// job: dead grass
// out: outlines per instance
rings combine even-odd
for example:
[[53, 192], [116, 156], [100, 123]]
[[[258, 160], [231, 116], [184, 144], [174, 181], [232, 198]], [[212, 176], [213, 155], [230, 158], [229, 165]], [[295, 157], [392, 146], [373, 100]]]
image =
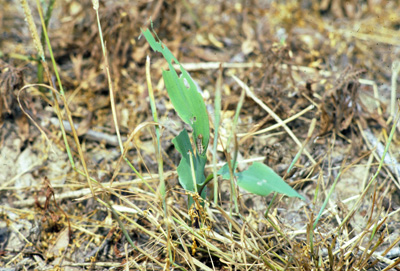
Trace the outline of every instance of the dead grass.
[[[0, 235], [0, 268], [14, 270], [102, 270], [400, 270], [399, 168], [397, 147], [399, 143], [391, 88], [396, 87], [399, 8], [395, 3], [383, 1], [379, 4], [326, 1], [319, 3], [288, 1], [284, 4], [255, 2], [242, 4], [224, 1], [195, 4], [188, 0], [178, 1], [101, 2], [99, 9], [100, 23], [106, 47], [103, 55], [93, 3], [65, 2], [56, 4], [48, 29], [50, 39], [65, 95], [55, 77], [47, 49], [45, 54], [50, 73], [44, 82], [58, 91], [41, 92], [36, 84], [37, 54], [24, 21], [24, 14], [18, 3], [6, 2], [0, 14], [0, 26], [4, 31], [0, 40], [1, 67], [0, 72], [0, 184], [1, 206]], [[218, 205], [214, 204], [212, 186], [208, 187], [210, 199], [194, 211], [187, 210], [187, 193], [178, 186], [176, 168], [180, 157], [170, 142], [182, 127], [167, 97], [161, 75], [161, 68], [166, 68], [165, 60], [151, 51], [144, 39], [138, 39], [140, 27], [148, 26], [150, 15], [160, 38], [184, 65], [201, 88], [212, 120], [219, 64], [223, 61], [222, 88], [222, 121], [219, 140], [221, 144], [216, 161], [219, 168], [226, 160], [223, 151], [242, 89], [247, 90], [237, 129], [239, 171], [245, 169], [253, 161], [264, 161], [305, 197], [306, 201], [273, 195], [263, 198], [238, 191], [239, 213], [230, 200], [230, 182], [219, 180]], [[156, 137], [148, 97], [145, 69], [146, 55], [151, 55], [151, 77], [161, 130], [163, 173], [167, 191], [165, 209], [158, 191], [160, 179], [156, 153]], [[41, 26], [33, 3], [31, 7], [37, 30]], [[302, 147], [302, 154], [288, 173], [288, 167]], [[209, 151], [207, 174], [212, 172], [212, 155]], [[313, 229], [324, 200], [327, 204]], [[70, 147], [71, 163], [67, 154], [66, 141]], [[386, 158], [382, 158], [386, 144], [389, 146]], [[20, 108], [36, 122], [35, 126]], [[65, 142], [60, 128], [65, 127]], [[118, 139], [118, 132], [123, 144], [123, 151]], [[393, 139], [389, 135], [394, 124]]]

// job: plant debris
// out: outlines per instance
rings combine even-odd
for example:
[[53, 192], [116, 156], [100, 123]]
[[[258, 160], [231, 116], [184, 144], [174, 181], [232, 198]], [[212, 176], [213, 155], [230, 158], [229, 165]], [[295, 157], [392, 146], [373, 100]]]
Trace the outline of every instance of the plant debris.
[[[103, 1], [98, 2], [99, 26], [93, 2], [70, 1], [43, 3], [40, 13], [34, 3], [29, 3], [33, 18], [28, 27], [24, 10], [17, 1], [3, 1], [0, 17], [0, 149], [0, 270], [253, 270], [399, 270], [400, 204], [399, 138], [396, 64], [399, 48], [398, 32], [400, 7], [396, 1], [241, 1], [237, 2], [221, 1]], [[219, 170], [227, 161], [236, 160], [238, 171], [243, 172], [254, 162], [266, 164], [305, 199], [284, 197], [280, 195], [256, 196], [241, 189], [229, 180], [218, 179], [218, 198], [214, 199], [213, 181], [207, 186], [207, 199], [186, 191], [179, 185], [177, 169], [181, 157], [171, 142], [184, 128], [191, 133], [191, 128], [181, 122], [168, 97], [161, 71], [171, 69], [159, 54], [155, 54], [141, 35], [141, 28], [152, 28], [189, 73], [206, 105], [211, 125], [210, 146], [192, 142], [197, 152], [204, 153], [206, 160], [205, 177], [213, 172], [213, 154]], [[47, 44], [43, 38], [44, 61], [38, 53], [30, 31], [42, 32], [41, 15], [49, 20], [47, 31], [57, 70], [57, 74]], [[151, 78], [159, 123], [154, 122], [150, 106], [145, 66], [147, 56], [151, 57]], [[214, 138], [215, 92], [219, 85], [222, 99], [219, 138]], [[154, 126], [160, 130], [160, 156], [157, 155], [157, 137]], [[165, 181], [165, 200], [160, 195], [160, 179]], [[192, 210], [187, 208], [189, 196], [197, 200]], [[44, 71], [43, 82], [37, 72], [43, 63]], [[243, 102], [242, 107], [235, 122], [236, 108]], [[218, 142], [216, 155], [212, 151], [213, 141]], [[105, 45], [103, 54], [100, 32]]]

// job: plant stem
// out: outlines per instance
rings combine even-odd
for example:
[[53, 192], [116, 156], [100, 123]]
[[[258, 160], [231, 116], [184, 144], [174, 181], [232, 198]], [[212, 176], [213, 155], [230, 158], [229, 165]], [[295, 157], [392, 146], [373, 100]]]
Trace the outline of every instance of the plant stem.
[[[47, 28], [53, 9], [55, 1], [56, 0], [50, 0], [46, 11], [44, 22], [44, 26]], [[43, 65], [39, 60], [38, 64], [38, 68], [37, 73], [38, 83], [40, 84], [44, 82], [43, 79], [43, 75], [44, 69]], [[41, 44], [44, 44], [45, 42], [45, 36], [44, 31], [42, 31], [40, 41], [41, 39]], [[40, 92], [44, 93], [45, 89], [44, 87], [40, 86], [39, 89]]]
[[[222, 68], [222, 64], [220, 64], [220, 70], [216, 85], [216, 89], [214, 105], [214, 130], [213, 153], [213, 169], [214, 191], [214, 202], [217, 206], [218, 202], [218, 180], [216, 164], [217, 164], [217, 150], [219, 134], [219, 129], [221, 114], [221, 97], [222, 79], [222, 75], [223, 71]], [[200, 194], [201, 196], [201, 191]]]

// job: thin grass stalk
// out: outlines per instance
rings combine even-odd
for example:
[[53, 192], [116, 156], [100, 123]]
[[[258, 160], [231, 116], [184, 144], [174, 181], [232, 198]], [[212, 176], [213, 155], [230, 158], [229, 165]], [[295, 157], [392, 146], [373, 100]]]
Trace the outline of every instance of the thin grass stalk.
[[[22, 0], [21, 3], [23, 7], [26, 19], [28, 23], [29, 29], [32, 35], [35, 46], [41, 59], [42, 64], [48, 77], [49, 82], [51, 82], [53, 90], [52, 92], [55, 108], [55, 112], [58, 118], [67, 152], [72, 168], [76, 170], [75, 164], [73, 160], [72, 154], [68, 142], [67, 137], [63, 123], [60, 109], [55, 91], [56, 87], [54, 83], [51, 78], [48, 66], [46, 62], [42, 45], [40, 41], [38, 33], [33, 20], [29, 6], [26, 0]], [[55, 74], [59, 84], [60, 91], [60, 95], [64, 100], [65, 104], [65, 108], [68, 109], [68, 105], [65, 100], [63, 87], [59, 76], [57, 67], [48, 35], [43, 17], [40, 1], [37, 0], [36, 3], [42, 26], [42, 29], [47, 43]], [[82, 165], [83, 165], [87, 181], [89, 184], [93, 197], [96, 197], [91, 184], [89, 174], [82, 154], [80, 151], [80, 157], [82, 160]], [[77, 139], [76, 132], [71, 118], [69, 118], [70, 123], [76, 144], [77, 144], [78, 150], [81, 150], [79, 141]]]
[[[49, 21], [51, 17], [55, 1], [56, 0], [50, 0], [48, 4], [45, 17], [44, 24], [46, 27], [47, 29]], [[44, 70], [42, 62], [39, 61], [38, 64], [37, 76], [39, 85], [40, 84], [43, 83], [43, 74]], [[43, 44], [45, 43], [45, 38], [44, 31], [42, 31], [41, 36], [41, 40], [40, 38], [41, 44]], [[39, 91], [42, 92], [44, 92], [44, 87], [39, 87]]]
[[[161, 145], [161, 139], [160, 130], [158, 125], [156, 125], [155, 128], [156, 137], [157, 141], [157, 155], [158, 169], [160, 181], [160, 186], [159, 188], [163, 201], [165, 200], [165, 182], [163, 174], [163, 163]], [[149, 98], [150, 105], [154, 122], [158, 124], [158, 118], [157, 111], [155, 103], [154, 92], [152, 86], [150, 68], [150, 58], [151, 57], [147, 56], [146, 61], [146, 79], [148, 88]]]
[[381, 255], [382, 257], [387, 255], [392, 249], [393, 248], [400, 242], [400, 236], [394, 241], [393, 242], [393, 243], [389, 245]]
[[[245, 140], [249, 137], [252, 136], [266, 133], [279, 128], [282, 126], [280, 123], [276, 123], [263, 129], [251, 132], [242, 133], [238, 133], [237, 136], [243, 139], [240, 140], [240, 143], [241, 142]], [[315, 106], [313, 103], [306, 108], [301, 111], [282, 121], [283, 124], [286, 124], [295, 120], [302, 116], [306, 113], [315, 108]]]
[[285, 270], [285, 269], [279, 266], [276, 266], [272, 265], [272, 260], [270, 263], [270, 260], [266, 259], [262, 256], [260, 257], [266, 266], [270, 268], [270, 269], [274, 271], [279, 271], [277, 270], [281, 271]]
[[[391, 251], [393, 248], [394, 247], [400, 242], [400, 237], [396, 237], [398, 238], [390, 244], [381, 255], [383, 257], [385, 257], [389, 251]], [[373, 266], [377, 264], [379, 260], [380, 259], [376, 259], [375, 261], [371, 263], [371, 266]], [[400, 260], [400, 257], [399, 258]]]
[[398, 257], [394, 263], [388, 266], [381, 271], [386, 271], [391, 270], [395, 267], [397, 266], [397, 268], [400, 264], [400, 257]]
[[[251, 98], [258, 104], [273, 117], [276, 122], [280, 124], [298, 146], [301, 148], [302, 144], [299, 140], [284, 122], [264, 103], [257, 97], [255, 95], [246, 84], [237, 77], [234, 75], [232, 75], [232, 78], [246, 91], [247, 95]], [[309, 159], [312, 163], [314, 165], [317, 163], [308, 151], [304, 150], [304, 153]]]
[[[235, 166], [237, 158], [238, 149], [237, 142], [237, 138], [233, 135], [235, 134], [240, 112], [244, 101], [245, 96], [245, 92], [246, 91], [242, 90], [236, 110], [233, 121], [232, 129], [227, 141], [226, 147], [228, 148], [228, 152], [230, 152], [230, 141], [231, 141], [233, 137], [235, 141], [235, 146], [234, 150], [233, 161], [232, 163], [229, 167], [230, 172], [231, 190], [231, 203], [233, 199], [233, 201], [235, 205], [235, 210], [238, 214], [239, 212], [238, 202], [236, 190], [236, 185], [234, 181], [234, 174]], [[228, 159], [228, 166], [231, 162], [230, 158]]]
[[329, 245], [327, 249], [328, 249], [328, 252], [329, 262], [331, 270], [333, 270], [334, 265], [335, 267], [335, 262], [336, 262], [334, 257], [333, 254], [333, 250], [335, 247], [337, 238], [335, 237], [337, 236], [334, 236], [332, 241], [330, 245]]
[[316, 227], [322, 214], [326, 207], [332, 194], [335, 189], [337, 183], [340, 178], [343, 171], [343, 169], [341, 169], [336, 177], [324, 202], [322, 205], [320, 210], [313, 225], [313, 229], [314, 231]]
[[226, 260], [230, 260], [229, 255], [230, 254], [225, 253], [216, 246], [211, 243], [203, 236], [185, 223], [179, 220], [174, 217], [171, 218], [175, 221], [175, 222], [179, 224], [185, 229], [197, 238], [199, 242], [203, 243], [206, 246], [214, 252], [218, 253], [222, 258]]
[[[79, 140], [75, 127], [73, 124], [72, 115], [67, 104], [67, 102], [64, 95], [62, 95], [61, 98], [63, 101], [65, 105], [66, 115], [68, 120], [71, 125], [72, 133], [77, 148], [81, 163], [85, 173], [87, 181], [91, 190], [93, 198], [96, 199], [96, 196], [93, 189], [91, 179], [90, 181], [90, 176], [88, 171], [85, 159]], [[102, 185], [101, 184], [97, 182], [98, 185]]]
[[[58, 82], [61, 96], [65, 95], [63, 87], [61, 81], [58, 71], [57, 64], [56, 64], [51, 45], [47, 31], [47, 27], [46, 27], [42, 12], [42, 8], [39, 0], [36, 0], [38, 12], [39, 14], [42, 26], [42, 29], [48, 48], [54, 71], [57, 81]], [[46, 69], [47, 65], [48, 64], [44, 64], [45, 62], [45, 57], [43, 52], [42, 59], [44, 68]], [[39, 36], [36, 33], [37, 37]], [[49, 77], [49, 72], [48, 75]]]
[[310, 249], [310, 254], [312, 258], [313, 260], [314, 258], [314, 254], [315, 256], [314, 249], [314, 232], [311, 226], [311, 224], [307, 224], [307, 240], [309, 241]]
[[[236, 213], [240, 213], [238, 211], [238, 205], [234, 180], [234, 166], [231, 161], [232, 161], [230, 153], [225, 149], [224, 153], [225, 153], [226, 158], [229, 170], [230, 178], [230, 185], [231, 191], [230, 195], [229, 208], [229, 218], [230, 218], [233, 216], [233, 215], [232, 210], [233, 212], [232, 203], [233, 202], [234, 202], [235, 208]], [[229, 230], [230, 234], [234, 234], [232, 232], [232, 223], [231, 219], [229, 219], [228, 218], [229, 224]], [[218, 205], [215, 206], [218, 207]], [[240, 232], [240, 230], [237, 231]]]
[[[141, 231], [146, 234], [154, 240], [157, 240], [159, 244], [160, 243], [164, 245], [167, 245], [166, 241], [158, 236], [154, 234], [155, 233], [148, 230], [142, 226], [136, 223], [136, 221], [119, 212], [114, 209], [115, 213], [116, 214], [124, 219], [131, 224], [133, 228], [138, 231]], [[156, 262], [158, 265], [163, 266], [158, 260], [156, 260], [154, 256], [151, 256], [151, 254], [142, 250], [140, 247], [136, 247], [134, 246], [135, 249], [148, 257], [152, 260]], [[101, 204], [107, 207], [109, 207], [110, 206], [106, 203], [100, 200], [98, 200]], [[120, 226], [122, 231], [124, 228], [124, 226], [121, 222]], [[126, 231], [123, 235], [129, 235]], [[162, 235], [166, 236], [166, 235], [163, 231]], [[126, 238], [129, 240], [130, 236]], [[118, 221], [122, 221], [117, 219], [116, 219]], [[131, 243], [130, 241], [127, 242]]]
[[229, 223], [229, 224], [233, 226], [238, 233], [239, 231], [240, 233], [241, 229], [238, 225], [236, 221], [232, 219], [232, 217], [227, 214], [220, 206], [216, 205], [215, 204], [215, 209], [216, 207], [221, 214]]
[[323, 259], [321, 254], [319, 254], [319, 258], [318, 265], [317, 265], [319, 269], [324, 266], [323, 263]]
[[[339, 172], [335, 179], [327, 196], [321, 208], [313, 225], [313, 229], [315, 229], [318, 222], [323, 213], [323, 212], [326, 207], [339, 179], [344, 172], [345, 172], [368, 155], [368, 153], [365, 154], [359, 157], [349, 165], [344, 168], [344, 166], [347, 160], [347, 158], [343, 160], [340, 171]], [[344, 225], [343, 221], [340, 225]], [[339, 226], [338, 230], [340, 228]]]
[[[373, 228], [372, 226], [372, 230], [371, 235], [369, 239], [370, 239], [371, 242], [375, 236], [375, 235], [377, 231], [382, 225], [378, 219], [376, 217]], [[374, 196], [374, 197], [372, 201], [372, 205], [370, 208], [370, 213], [371, 211], [367, 224], [371, 223], [371, 222], [373, 215], [373, 211], [375, 210], [376, 198], [376, 189], [375, 187]], [[381, 210], [380, 211], [378, 208], [377, 213], [380, 213]], [[384, 223], [385, 221], [385, 220], [381, 222]]]
[[291, 163], [288, 169], [287, 168], [287, 173], [289, 173], [297, 161], [300, 157], [303, 152], [304, 148], [306, 147], [308, 143], [311, 139], [313, 132], [315, 128], [316, 122], [316, 118], [313, 118], [310, 126], [308, 132], [306, 140], [303, 142], [302, 146], [297, 153], [295, 157]]
[[[173, 265], [174, 261], [172, 255], [170, 237], [170, 231], [171, 231], [168, 219], [168, 207], [166, 203], [166, 199], [165, 182], [163, 174], [163, 162], [161, 148], [161, 137], [159, 127], [157, 124], [155, 128], [157, 143], [157, 158], [159, 175], [160, 181], [159, 190], [161, 197], [163, 207], [165, 224], [167, 231], [167, 248], [169, 255], [169, 263]], [[146, 78], [148, 89], [150, 104], [151, 109], [154, 122], [158, 124], [158, 117], [155, 103], [154, 92], [152, 87], [150, 69], [150, 58], [151, 57], [147, 56], [146, 61]]]
[[189, 154], [189, 158], [191, 171], [193, 184], [195, 194], [196, 193], [198, 193], [196, 178], [194, 166], [193, 159], [194, 154]]
[[318, 175], [318, 181], [316, 185], [316, 187], [314, 191], [313, 203], [315, 207], [315, 203], [316, 204], [318, 200], [318, 195], [320, 194], [319, 192], [322, 184], [324, 173], [323, 175], [323, 170], [321, 166], [320, 173]]
[[[58, 99], [55, 93], [53, 92], [52, 92], [54, 104], [54, 110], [57, 116], [58, 120], [60, 124], [60, 127], [63, 138], [64, 144], [66, 148], [67, 153], [71, 166], [74, 170], [78, 170], [75, 165], [75, 164], [70, 147], [68, 142], [66, 133], [65, 128], [63, 123], [63, 119], [61, 114], [61, 110], [57, 99]], [[48, 72], [47, 66], [44, 66], [45, 70]], [[85, 175], [88, 176], [87, 172], [85, 170]]]
[[222, 77], [223, 73], [222, 66], [221, 64], [220, 67], [220, 71], [216, 84], [216, 90], [214, 102], [214, 130], [213, 153], [213, 161], [212, 159], [213, 167], [213, 172], [214, 194], [214, 202], [216, 206], [218, 203], [218, 186], [217, 165], [216, 167], [217, 161], [217, 150], [219, 134], [219, 128], [221, 116], [221, 99]]
[[[375, 252], [380, 246], [383, 243], [384, 239], [384, 235], [382, 234], [377, 241], [374, 242], [374, 244], [372, 244], [373, 240], [370, 240], [368, 243], [368, 247], [365, 248], [361, 257], [359, 258], [361, 258], [359, 262], [360, 262], [358, 266], [364, 267], [368, 265], [368, 261], [372, 262], [371, 258]], [[373, 245], [372, 249], [368, 249], [372, 246]]]
[[279, 227], [268, 217], [266, 217], [266, 219], [270, 224], [282, 237], [283, 238], [284, 238], [286, 242], [290, 243], [288, 238], [285, 233], [281, 231]]
[[[119, 213], [114, 209], [113, 209], [111, 205], [104, 202], [101, 202], [106, 206], [107, 206], [112, 210], [113, 216], [118, 221], [119, 225], [125, 236], [126, 238], [127, 236], [128, 241], [132, 246], [135, 249], [144, 255], [148, 257], [157, 264], [161, 267], [164, 267], [164, 265], [156, 259], [153, 257], [147, 252], [139, 247], [135, 246], [133, 242], [125, 228], [122, 222], [118, 217], [119, 216], [125, 217], [120, 213]], [[100, 201], [99, 198], [98, 201]]]
[[132, 247], [134, 249], [138, 251], [138, 249], [131, 239], [129, 234], [125, 228], [124, 225], [120, 219], [118, 214], [112, 206], [112, 205], [109, 201], [105, 202], [99, 199], [98, 198], [98, 202], [99, 202], [106, 206], [110, 209], [115, 220], [117, 220], [118, 223], [124, 235], [125, 236]]
[[[172, 265], [178, 269], [183, 270], [181, 271], [186, 271], [188, 270], [178, 264], [174, 263]], [[195, 270], [197, 269], [192, 269]]]
[[[14, 53], [10, 53], [5, 55], [7, 56], [7, 57], [24, 61], [29, 62], [31, 61], [40, 62], [41, 58], [36, 57], [32, 56], [26, 56], [22, 54]], [[0, 49], [0, 58], [3, 58], [5, 56]]]
[[120, 134], [119, 128], [116, 111], [115, 104], [113, 87], [112, 85], [110, 72], [107, 54], [106, 49], [104, 42], [103, 37], [98, 10], [99, 8], [98, 0], [93, 0], [92, 3], [93, 3], [93, 7], [96, 13], [97, 23], [102, 49], [104, 60], [105, 69], [106, 75], [108, 81], [110, 97], [110, 101], [112, 112], [114, 124], [119, 144], [120, 148], [121, 154], [123, 153], [123, 146]]
[[[150, 230], [152, 229], [146, 229], [144, 226], [140, 225], [134, 220], [122, 214], [119, 215], [123, 217], [123, 218], [127, 220], [134, 228], [146, 234], [150, 237], [167, 246], [166, 242], [161, 239]], [[129, 200], [124, 197], [122, 197], [116, 193], [112, 190], [111, 191], [110, 189], [106, 191], [117, 197], [118, 197], [128, 205], [134, 205]], [[154, 219], [156, 218], [152, 218], [152, 223], [156, 225], [153, 225], [158, 228], [161, 225]], [[160, 229], [161, 233], [167, 238], [167, 234], [161, 227]], [[146, 215], [142, 210], [138, 210], [141, 215], [146, 216]], [[107, 207], [109, 206], [107, 205], [103, 205]]]
[[[56, 90], [56, 86], [51, 78], [49, 70], [44, 54], [40, 40], [36, 40], [35, 44], [38, 43], [40, 48], [38, 53], [41, 58], [41, 63], [44, 68], [50, 82], [51, 82], [53, 89], [52, 93], [55, 107], [55, 112], [58, 118], [63, 137], [64, 142], [69, 160], [73, 169], [76, 169], [71, 150], [70, 149], [62, 119], [61, 110], [59, 106], [58, 99], [54, 90]], [[39, 1], [37, 1], [37, 7], [41, 21], [42, 25], [42, 33], [45, 38], [48, 48], [50, 54], [50, 58], [52, 62], [54, 71], [59, 84], [60, 92], [59, 91], [60, 97], [64, 95], [62, 84], [59, 76], [57, 67], [50, 42], [47, 32], [47, 28], [44, 21], [42, 13], [42, 9]], [[36, 27], [31, 26], [29, 31], [33, 31], [32, 35], [34, 40], [38, 38]], [[29, 13], [29, 18], [32, 15]], [[29, 8], [28, 4], [25, 5]], [[21, 1], [25, 3], [25, 0]], [[71, 127], [75, 127], [72, 125], [71, 123]], [[28, 19], [28, 24], [30, 24], [29, 21]], [[64, 106], [67, 107], [67, 104]]]
[[273, 198], [271, 200], [268, 206], [266, 211], [264, 213], [264, 217], [267, 218], [270, 210], [272, 208], [274, 201], [277, 196], [278, 193], [276, 192], [274, 192]]
[[194, 12], [190, 5], [189, 4], [187, 0], [181, 0], [182, 3], [187, 10], [194, 21], [195, 23], [198, 28], [201, 28], [201, 23], [198, 17]]
[[237, 105], [233, 121], [231, 130], [227, 141], [226, 146], [228, 149], [229, 151], [231, 141], [234, 137], [234, 133], [235, 134], [238, 121], [240, 112], [244, 101], [245, 95], [245, 90], [243, 89], [240, 96], [239, 101]]
[[[154, 193], [156, 192], [150, 185], [136, 169], [132, 163], [131, 163], [127, 157], [125, 157], [123, 158], [128, 165], [134, 172], [142, 181], [150, 190], [151, 191]], [[164, 178], [162, 177], [158, 176], [161, 178]]]
[[195, 265], [193, 261], [193, 259], [190, 254], [187, 248], [184, 244], [184, 240], [182, 238], [182, 234], [181, 236], [178, 226], [177, 228], [174, 222], [171, 223], [171, 224], [174, 228], [177, 235], [178, 239], [179, 240], [184, 251], [186, 258], [187, 256], [187, 262], [188, 260], [190, 267], [193, 269], [191, 270], [196, 270]]
[[[123, 159], [124, 160], [141, 180], [149, 189], [151, 191], [155, 194], [157, 193], [155, 191], [150, 185], [136, 169], [126, 156], [127, 153], [129, 149], [129, 144], [133, 139], [136, 134], [143, 128], [149, 125], [153, 125], [158, 126], [158, 123], [152, 122], [145, 122], [140, 124], [139, 124], [129, 135], [124, 145], [124, 151], [122, 155], [120, 157], [118, 161], [112, 177], [109, 183], [110, 187], [113, 183], [113, 181], [117, 176], [121, 167], [121, 163]], [[138, 149], [138, 154], [141, 160], [144, 164], [144, 161], [141, 155], [139, 150]], [[150, 172], [146, 165], [145, 166], [148, 172]]]
[[400, 61], [396, 60], [392, 62], [392, 67], [391, 86], [391, 92], [390, 111], [391, 116], [394, 120], [395, 116], [397, 95], [397, 83], [398, 75], [400, 71]]
[[364, 197], [372, 184], [375, 180], [379, 174], [382, 168], [386, 154], [387, 153], [392, 140], [400, 117], [399, 110], [398, 108], [398, 110], [395, 119], [393, 123], [391, 131], [383, 153], [381, 159], [379, 163], [378, 169], [365, 188], [363, 192], [358, 199], [341, 223], [337, 229], [339, 230], [353, 215], [355, 211], [358, 207], [361, 201]]
[[[354, 239], [354, 241], [347, 251], [344, 255], [344, 259], [346, 260], [350, 259], [352, 260], [356, 260], [353, 258], [353, 254], [357, 254], [359, 252], [361, 244], [362, 244], [364, 239], [368, 237], [366, 236], [370, 233], [367, 231], [363, 231], [358, 237], [357, 239]], [[355, 252], [356, 251], [358, 252]]]

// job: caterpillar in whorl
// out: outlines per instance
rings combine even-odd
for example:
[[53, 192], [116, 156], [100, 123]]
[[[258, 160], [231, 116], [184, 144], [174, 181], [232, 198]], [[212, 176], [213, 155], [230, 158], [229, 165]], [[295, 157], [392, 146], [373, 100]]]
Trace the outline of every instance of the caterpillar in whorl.
[[197, 151], [198, 155], [201, 155], [203, 153], [204, 149], [202, 142], [203, 137], [202, 134], [200, 134], [197, 136], [196, 143]]

